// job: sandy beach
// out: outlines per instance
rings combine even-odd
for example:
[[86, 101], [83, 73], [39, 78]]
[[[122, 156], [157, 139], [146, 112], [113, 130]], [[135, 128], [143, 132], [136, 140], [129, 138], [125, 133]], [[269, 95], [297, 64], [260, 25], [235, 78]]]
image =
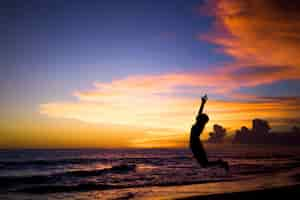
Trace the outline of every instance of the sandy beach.
[[184, 198], [178, 198], [178, 200], [230, 200], [238, 200], [243, 199], [243, 200], [264, 199], [270, 199], [274, 198], [279, 199], [284, 199], [288, 197], [293, 198], [291, 197], [298, 199], [300, 194], [300, 185], [293, 185], [295, 186], [291, 186], [276, 188], [266, 189], [262, 190], [258, 190], [242, 192], [235, 192], [231, 193], [217, 194], [202, 196], [196, 196]]

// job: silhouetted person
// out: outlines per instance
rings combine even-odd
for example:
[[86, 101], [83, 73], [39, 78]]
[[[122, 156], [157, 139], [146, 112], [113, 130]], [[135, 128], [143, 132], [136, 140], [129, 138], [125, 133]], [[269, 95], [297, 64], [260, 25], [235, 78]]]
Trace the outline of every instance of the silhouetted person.
[[197, 117], [196, 118], [196, 123], [192, 126], [191, 130], [190, 139], [190, 147], [192, 151], [194, 156], [200, 165], [205, 168], [209, 167], [213, 167], [217, 166], [222, 167], [227, 171], [229, 170], [229, 166], [227, 162], [222, 160], [212, 161], [208, 161], [207, 155], [202, 143], [200, 140], [200, 134], [202, 133], [205, 126], [209, 119], [207, 115], [202, 113], [205, 104], [207, 100], [207, 96], [205, 95], [202, 99], [202, 103]]

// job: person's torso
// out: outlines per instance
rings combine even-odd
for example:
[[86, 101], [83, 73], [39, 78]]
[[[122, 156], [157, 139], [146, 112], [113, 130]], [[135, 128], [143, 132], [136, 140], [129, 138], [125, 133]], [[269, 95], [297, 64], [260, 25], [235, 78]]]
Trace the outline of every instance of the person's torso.
[[201, 142], [200, 141], [199, 137], [201, 133], [201, 128], [196, 124], [192, 126], [190, 136], [190, 145], [191, 147], [195, 146], [199, 146], [197, 145]]

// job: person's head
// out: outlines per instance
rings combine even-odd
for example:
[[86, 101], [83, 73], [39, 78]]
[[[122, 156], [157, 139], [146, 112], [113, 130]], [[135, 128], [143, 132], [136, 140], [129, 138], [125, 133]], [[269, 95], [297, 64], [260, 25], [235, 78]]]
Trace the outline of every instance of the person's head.
[[209, 117], [205, 114], [201, 114], [197, 116], [196, 120], [198, 124], [203, 124], [204, 125], [209, 121]]

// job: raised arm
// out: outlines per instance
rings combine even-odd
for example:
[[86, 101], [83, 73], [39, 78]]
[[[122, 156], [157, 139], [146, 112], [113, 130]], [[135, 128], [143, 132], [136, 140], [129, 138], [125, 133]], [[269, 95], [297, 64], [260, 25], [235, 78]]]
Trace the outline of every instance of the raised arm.
[[202, 100], [200, 108], [198, 114], [198, 116], [203, 113], [204, 106], [206, 102], [208, 99], [207, 95], [206, 94], [200, 99]]

